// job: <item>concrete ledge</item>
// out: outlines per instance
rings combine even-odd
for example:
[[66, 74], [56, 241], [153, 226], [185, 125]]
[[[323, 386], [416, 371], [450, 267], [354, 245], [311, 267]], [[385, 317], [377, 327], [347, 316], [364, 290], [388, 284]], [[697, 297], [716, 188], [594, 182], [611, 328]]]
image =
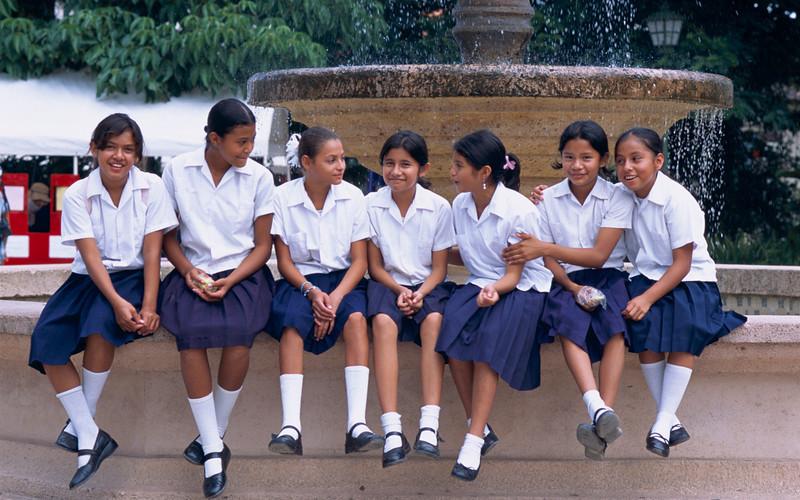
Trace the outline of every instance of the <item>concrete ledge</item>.
[[[331, 458], [242, 458], [233, 447], [234, 457], [228, 472], [229, 483], [224, 496], [234, 498], [418, 498], [422, 496], [464, 498], [476, 497], [493, 498], [523, 497], [528, 498], [724, 498], [737, 499], [770, 498], [797, 498], [800, 492], [800, 460], [763, 460], [741, 461], [659, 459], [655, 457], [635, 460], [608, 460], [600, 463], [583, 460], [507, 460], [490, 457], [484, 459], [478, 480], [473, 483], [463, 483], [449, 476], [453, 458], [444, 458], [437, 461], [414, 457], [405, 463], [386, 470], [381, 469], [380, 455]], [[189, 464], [177, 456], [145, 459], [115, 455], [103, 464], [101, 471], [79, 491], [69, 491], [66, 486], [73, 471], [75, 457], [54, 448], [0, 440], [0, 499], [40, 498], [89, 499], [123, 498], [134, 499], [200, 498], [201, 468]]]

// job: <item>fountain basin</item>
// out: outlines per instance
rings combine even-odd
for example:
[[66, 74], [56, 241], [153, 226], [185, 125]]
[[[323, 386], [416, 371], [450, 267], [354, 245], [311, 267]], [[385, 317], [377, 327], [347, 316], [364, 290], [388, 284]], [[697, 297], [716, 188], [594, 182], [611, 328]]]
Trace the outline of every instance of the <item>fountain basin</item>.
[[377, 155], [385, 139], [399, 129], [412, 129], [423, 135], [429, 143], [431, 167], [429, 175], [436, 191], [451, 199], [456, 194], [448, 181], [452, 141], [478, 128], [490, 128], [501, 137], [509, 150], [520, 156], [522, 163], [522, 190], [541, 182], [551, 183], [561, 178], [561, 174], [549, 167], [557, 157], [558, 138], [566, 125], [578, 119], [593, 119], [604, 127], [611, 141], [623, 131], [633, 126], [645, 126], [663, 133], [674, 123], [694, 110], [731, 107], [733, 102], [733, 83], [724, 76], [694, 72], [637, 68], [512, 65], [384, 65], [284, 70], [256, 74], [248, 81], [248, 101], [254, 105], [288, 108], [294, 121], [333, 128], [344, 142], [346, 155], [357, 157], [364, 165], [378, 171]]

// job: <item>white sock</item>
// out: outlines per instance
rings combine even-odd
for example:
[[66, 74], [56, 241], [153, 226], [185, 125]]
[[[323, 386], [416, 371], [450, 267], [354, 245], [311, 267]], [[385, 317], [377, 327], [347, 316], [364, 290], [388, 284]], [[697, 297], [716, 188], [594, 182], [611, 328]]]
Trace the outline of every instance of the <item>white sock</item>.
[[297, 439], [301, 436], [294, 429], [284, 428], [287, 426], [292, 426], [302, 431], [300, 416], [301, 414], [301, 408], [303, 381], [303, 374], [284, 374], [280, 376], [280, 386], [283, 418], [282, 423], [282, 429], [278, 435], [287, 435]]
[[438, 432], [439, 424], [440, 407], [437, 405], [426, 405], [421, 407], [420, 414], [419, 428], [421, 429], [426, 427], [434, 429], [434, 432], [426, 431], [421, 432], [419, 439], [435, 446], [438, 446], [438, 440], [436, 434]]
[[[582, 397], [587, 409], [589, 415], [590, 421], [595, 422], [595, 415], [599, 416], [606, 411], [611, 410], [602, 399], [598, 390], [589, 390], [584, 393]], [[599, 410], [605, 410], [598, 413]]]
[[680, 404], [691, 377], [692, 369], [674, 364], [667, 364], [664, 373], [662, 392], [655, 424], [653, 426], [651, 432], [661, 434], [664, 438], [669, 439], [670, 430], [673, 424], [673, 420], [676, 412]]
[[[640, 364], [641, 369], [647, 385], [656, 404], [656, 408], [658, 408], [660, 404], [666, 360], [662, 360], [654, 363]], [[675, 425], [680, 425], [680, 422], [675, 415], [669, 428]]]
[[365, 424], [366, 420], [366, 407], [368, 391], [369, 377], [369, 368], [365, 366], [347, 366], [345, 369], [345, 377], [347, 400], [348, 414], [347, 431], [349, 432], [353, 425], [360, 423], [364, 424], [353, 429], [353, 437], [357, 437], [364, 432], [371, 431]]
[[[488, 426], [488, 422], [484, 427], [483, 435], [484, 437], [488, 435], [491, 432]], [[471, 425], [471, 418], [468, 418], [466, 421], [467, 429], [468, 427], [468, 430]]]
[[[383, 430], [385, 436], [390, 432], [402, 432], [401, 415], [396, 412], [387, 412], [382, 415], [380, 420]], [[384, 449], [384, 453], [388, 451], [402, 446], [402, 440], [400, 436], [396, 435], [385, 437]]]
[[480, 466], [481, 450], [484, 443], [484, 439], [467, 433], [463, 444], [458, 455], [457, 462], [466, 467], [473, 470], [477, 470]]
[[[82, 388], [92, 416], [96, 416], [96, 411], [97, 403], [102, 393], [105, 384], [110, 373], [110, 369], [104, 372], [93, 372], [83, 367]], [[75, 436], [76, 432], [71, 422], [65, 427], [65, 432]]]
[[[215, 452], [221, 452], [223, 449], [223, 442], [219, 436], [213, 392], [209, 394], [203, 397], [194, 399], [188, 398], [189, 404], [203, 444], [203, 450], [204, 454]], [[222, 461], [218, 457], [204, 462], [204, 467], [205, 477], [209, 477], [222, 471]]]
[[239, 389], [232, 391], [227, 390], [216, 384], [214, 391], [214, 399], [219, 437], [223, 437], [224, 436], [228, 427], [230, 416], [241, 391], [241, 386]]
[[[93, 449], [99, 430], [92, 416], [89, 406], [85, 397], [81, 386], [76, 387], [57, 394], [56, 396], [63, 406], [70, 420], [73, 424], [78, 440], [78, 449]], [[89, 462], [90, 456], [88, 455], [78, 456], [78, 468]]]

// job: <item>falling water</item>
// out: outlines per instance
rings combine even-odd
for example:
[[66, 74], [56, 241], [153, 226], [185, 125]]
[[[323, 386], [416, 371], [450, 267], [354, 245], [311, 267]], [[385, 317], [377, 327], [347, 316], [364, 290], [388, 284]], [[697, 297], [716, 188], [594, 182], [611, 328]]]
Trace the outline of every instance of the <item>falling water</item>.
[[706, 235], [715, 235], [719, 228], [720, 217], [724, 208], [723, 174], [724, 168], [722, 144], [724, 111], [717, 109], [706, 109], [694, 112], [687, 118], [676, 123], [670, 130], [667, 137], [668, 157], [668, 173], [690, 191], [698, 201], [706, 216]]

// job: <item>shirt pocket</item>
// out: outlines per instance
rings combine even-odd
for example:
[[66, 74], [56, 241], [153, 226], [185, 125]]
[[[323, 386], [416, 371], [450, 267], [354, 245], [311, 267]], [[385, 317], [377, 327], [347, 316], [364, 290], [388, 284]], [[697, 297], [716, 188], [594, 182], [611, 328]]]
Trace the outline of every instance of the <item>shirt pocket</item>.
[[561, 223], [555, 222], [549, 222], [549, 230], [555, 244], [564, 245], [566, 237], [565, 233], [565, 229]]
[[425, 225], [418, 228], [418, 234], [414, 235], [413, 239], [416, 250], [417, 261], [423, 266], [427, 267], [431, 266], [434, 243], [434, 232], [432, 227]]
[[306, 262], [310, 260], [310, 253], [307, 244], [307, 237], [306, 233], [295, 233], [287, 235], [286, 242], [290, 252], [291, 256], [293, 262]]

